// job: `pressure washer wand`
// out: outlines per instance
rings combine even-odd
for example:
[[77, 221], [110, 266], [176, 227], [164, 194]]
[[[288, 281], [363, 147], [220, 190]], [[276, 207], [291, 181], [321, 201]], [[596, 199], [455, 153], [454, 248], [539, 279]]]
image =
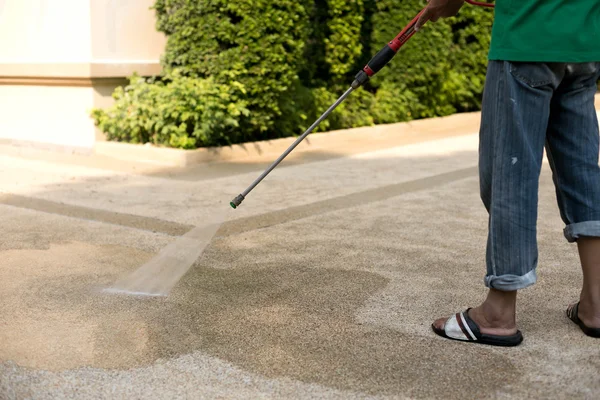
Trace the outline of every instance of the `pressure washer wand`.
[[297, 145], [301, 142], [340, 104], [355, 90], [351, 87], [326, 111], [289, 147], [286, 151], [263, 172], [247, 189], [230, 202], [232, 208], [237, 208], [249, 193], [285, 158], [294, 150]]
[[401, 47], [416, 33], [415, 28], [416, 23], [424, 11], [423, 9], [396, 37], [382, 48], [356, 76], [349, 89], [331, 106], [274, 162], [243, 192], [232, 200], [230, 204], [233, 209], [237, 208], [251, 191], [298, 146], [309, 134], [355, 90], [364, 84], [387, 64], [391, 61]]

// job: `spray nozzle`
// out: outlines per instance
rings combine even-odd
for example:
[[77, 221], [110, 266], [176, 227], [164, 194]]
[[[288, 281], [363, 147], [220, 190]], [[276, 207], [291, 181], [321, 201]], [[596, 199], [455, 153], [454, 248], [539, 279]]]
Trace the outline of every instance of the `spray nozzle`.
[[236, 197], [230, 202], [230, 206], [234, 209], [236, 209], [242, 202], [245, 198], [242, 194], [241, 194]]

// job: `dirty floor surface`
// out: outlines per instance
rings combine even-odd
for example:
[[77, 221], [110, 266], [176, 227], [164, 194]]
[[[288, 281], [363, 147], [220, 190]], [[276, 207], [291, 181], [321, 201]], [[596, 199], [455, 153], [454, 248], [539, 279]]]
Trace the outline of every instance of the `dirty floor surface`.
[[549, 171], [545, 165], [540, 188], [538, 284], [520, 294], [518, 324], [526, 339], [519, 348], [504, 349], [446, 341], [430, 332], [431, 321], [478, 304], [486, 294], [483, 284], [487, 216], [478, 196], [477, 135], [469, 135], [281, 166], [249, 196], [239, 210], [232, 211], [212, 242], [167, 298], [148, 298], [106, 294], [103, 290], [153, 257], [158, 251], [214, 213], [254, 180], [262, 165], [206, 177], [200, 170], [152, 174], [0, 155], [0, 399], [237, 398], [445, 398], [551, 398], [600, 399], [600, 341], [585, 337], [563, 314], [568, 304], [577, 298], [581, 277], [575, 247], [564, 240]]

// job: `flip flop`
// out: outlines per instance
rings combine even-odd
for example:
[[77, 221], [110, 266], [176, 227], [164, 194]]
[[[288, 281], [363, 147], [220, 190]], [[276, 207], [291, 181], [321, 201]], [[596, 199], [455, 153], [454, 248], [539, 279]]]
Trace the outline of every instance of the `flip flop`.
[[443, 337], [453, 340], [463, 341], [488, 345], [509, 347], [519, 345], [523, 340], [523, 335], [519, 330], [515, 335], [504, 336], [490, 335], [481, 333], [479, 327], [468, 315], [470, 308], [465, 311], [454, 315], [449, 318], [442, 329], [438, 329], [432, 323], [432, 328], [435, 333]]
[[588, 327], [579, 319], [578, 314], [578, 308], [580, 303], [578, 302], [567, 309], [566, 313], [569, 319], [579, 326], [584, 333], [588, 336], [596, 338], [600, 338], [600, 328], [592, 328]]

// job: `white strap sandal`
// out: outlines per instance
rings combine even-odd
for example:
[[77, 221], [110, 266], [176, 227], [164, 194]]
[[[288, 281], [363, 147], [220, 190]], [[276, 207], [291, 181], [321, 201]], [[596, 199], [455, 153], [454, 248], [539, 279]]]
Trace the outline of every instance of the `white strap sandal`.
[[432, 329], [436, 334], [449, 339], [498, 346], [517, 346], [523, 341], [523, 337], [520, 331], [513, 335], [507, 336], [502, 336], [482, 334], [478, 325], [467, 315], [470, 308], [465, 311], [458, 313], [450, 317], [446, 322], [443, 329], [439, 329], [432, 325]]

